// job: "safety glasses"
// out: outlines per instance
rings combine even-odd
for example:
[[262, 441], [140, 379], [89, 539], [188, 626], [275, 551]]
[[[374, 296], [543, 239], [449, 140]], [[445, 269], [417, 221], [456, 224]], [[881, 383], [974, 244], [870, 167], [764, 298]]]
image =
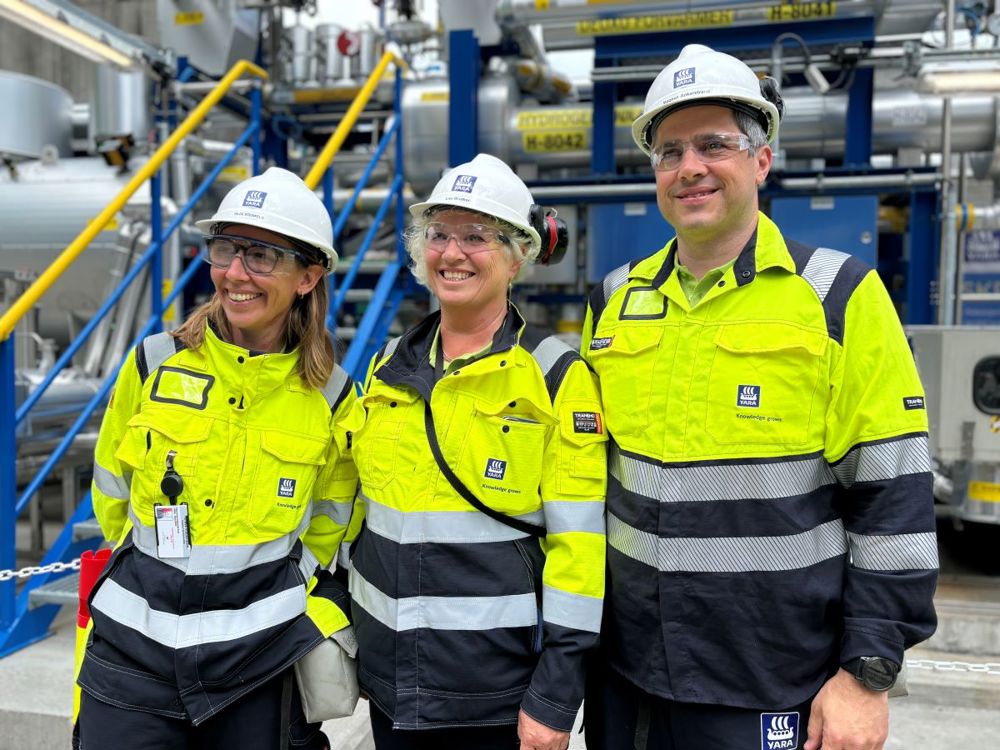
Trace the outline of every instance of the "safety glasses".
[[204, 259], [213, 266], [225, 269], [229, 268], [237, 255], [242, 255], [242, 261], [247, 272], [258, 275], [271, 275], [285, 257], [299, 258], [308, 264], [309, 260], [299, 252], [260, 240], [234, 237], [226, 235], [211, 235], [206, 238], [207, 244]]
[[439, 253], [443, 253], [453, 237], [459, 246], [465, 254], [469, 255], [488, 251], [496, 248], [498, 244], [509, 244], [510, 240], [498, 229], [488, 226], [474, 223], [455, 225], [433, 222], [428, 225], [425, 231], [425, 237], [428, 250]]
[[686, 150], [691, 149], [702, 163], [716, 162], [732, 158], [737, 154], [752, 147], [750, 139], [744, 133], [717, 133], [697, 135], [689, 140], [671, 140], [655, 146], [650, 155], [651, 163], [654, 170], [661, 171], [669, 171], [679, 167], [683, 159]]

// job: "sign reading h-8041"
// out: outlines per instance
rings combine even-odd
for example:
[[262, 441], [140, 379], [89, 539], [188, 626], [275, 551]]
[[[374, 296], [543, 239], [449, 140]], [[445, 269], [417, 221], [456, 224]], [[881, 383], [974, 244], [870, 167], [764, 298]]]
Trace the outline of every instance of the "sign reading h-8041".
[[522, 134], [523, 149], [527, 153], [550, 152], [582, 150], [589, 148], [587, 132], [583, 130], [574, 130], [572, 131], [560, 131], [528, 132]]

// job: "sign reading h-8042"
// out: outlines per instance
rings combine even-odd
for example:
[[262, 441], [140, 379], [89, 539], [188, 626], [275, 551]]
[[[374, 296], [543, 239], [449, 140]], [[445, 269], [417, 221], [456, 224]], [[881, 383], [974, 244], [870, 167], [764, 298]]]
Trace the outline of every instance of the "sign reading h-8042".
[[589, 148], [587, 131], [581, 130], [574, 130], [570, 131], [558, 131], [528, 132], [522, 134], [522, 140], [523, 148], [526, 153], [551, 152], [582, 150]]

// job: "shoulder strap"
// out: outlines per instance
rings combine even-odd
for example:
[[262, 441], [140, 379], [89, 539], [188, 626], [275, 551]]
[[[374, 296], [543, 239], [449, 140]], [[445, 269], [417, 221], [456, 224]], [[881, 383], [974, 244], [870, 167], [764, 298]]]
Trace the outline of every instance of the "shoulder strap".
[[466, 486], [452, 470], [442, 455], [437, 439], [431, 408], [429, 403], [425, 401], [425, 430], [432, 453], [442, 473], [459, 495], [471, 505], [486, 515], [507, 526], [532, 536], [541, 537], [547, 535], [544, 527], [515, 518], [491, 508], [478, 499]]

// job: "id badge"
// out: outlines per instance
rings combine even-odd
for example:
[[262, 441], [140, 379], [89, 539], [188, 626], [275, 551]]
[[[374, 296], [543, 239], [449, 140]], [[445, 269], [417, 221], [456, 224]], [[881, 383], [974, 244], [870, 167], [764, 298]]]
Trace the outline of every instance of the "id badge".
[[187, 503], [176, 505], [154, 505], [155, 526], [157, 541], [157, 556], [162, 559], [190, 557], [191, 547]]

